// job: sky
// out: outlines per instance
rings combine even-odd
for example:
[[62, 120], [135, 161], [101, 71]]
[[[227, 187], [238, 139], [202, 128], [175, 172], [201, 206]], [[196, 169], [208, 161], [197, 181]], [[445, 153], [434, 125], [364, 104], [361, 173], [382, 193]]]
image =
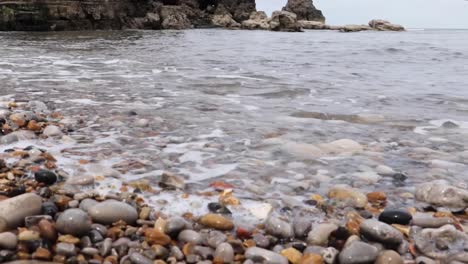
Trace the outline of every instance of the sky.
[[[367, 24], [367, 22], [374, 18], [385, 19], [395, 23], [401, 24], [408, 28], [461, 28], [468, 29], [468, 0], [314, 0], [314, 5], [318, 8], [322, 10], [327, 20], [327, 24], [335, 25], [354, 24]], [[275, 10], [279, 10], [286, 4], [287, 0], [256, 0], [258, 10], [262, 10], [270, 13]]]

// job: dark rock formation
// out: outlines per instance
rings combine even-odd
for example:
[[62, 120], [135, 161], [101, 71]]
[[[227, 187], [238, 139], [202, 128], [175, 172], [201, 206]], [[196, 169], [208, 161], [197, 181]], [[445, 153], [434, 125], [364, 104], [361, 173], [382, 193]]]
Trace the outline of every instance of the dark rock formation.
[[288, 0], [287, 4], [283, 9], [284, 11], [288, 11], [296, 14], [298, 20], [302, 20], [315, 21], [325, 22], [325, 18], [320, 10], [319, 10], [313, 5], [313, 1], [311, 0]]
[[239, 27], [242, 21], [248, 19], [250, 15], [255, 10], [255, 0], [130, 0], [91, 0], [87, 1], [75, 0], [44, 0], [40, 1], [28, 0], [11, 1], [0, 0], [0, 30], [41, 31], [58, 30], [124, 29], [128, 28], [139, 29], [181, 29], [195, 27], [215, 26], [232, 27]]

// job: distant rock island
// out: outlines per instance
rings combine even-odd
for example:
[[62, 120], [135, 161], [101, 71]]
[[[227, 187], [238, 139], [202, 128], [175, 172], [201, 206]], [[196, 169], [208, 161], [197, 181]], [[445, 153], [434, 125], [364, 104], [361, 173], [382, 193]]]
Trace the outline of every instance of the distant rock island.
[[132, 29], [150, 29], [154, 30], [171, 29], [206, 28], [217, 27], [233, 29], [256, 29], [278, 31], [301, 31], [305, 29], [323, 29], [340, 30], [344, 32], [352, 32], [371, 29], [386, 30], [403, 29], [397, 26], [382, 26], [381, 22], [378, 27], [372, 25], [366, 26], [355, 26], [335, 27], [326, 25], [324, 15], [314, 5], [312, 0], [289, 0], [283, 10], [274, 12], [272, 16], [268, 17], [265, 12], [257, 11], [255, 0], [85, 0], [44, 0], [40, 1], [30, 0], [0, 0], [0, 31], [53, 31], [76, 30], [109, 30]]

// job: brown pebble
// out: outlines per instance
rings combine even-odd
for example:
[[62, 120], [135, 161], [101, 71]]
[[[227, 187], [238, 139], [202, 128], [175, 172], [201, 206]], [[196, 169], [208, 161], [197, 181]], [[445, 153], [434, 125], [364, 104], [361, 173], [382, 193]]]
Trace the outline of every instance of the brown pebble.
[[33, 259], [46, 260], [50, 260], [51, 256], [51, 252], [49, 250], [40, 247], [32, 254]]
[[28, 122], [27, 129], [29, 130], [34, 131], [36, 132], [41, 130], [43, 128], [34, 120], [32, 120]]
[[58, 241], [61, 242], [72, 244], [76, 244], [80, 243], [80, 239], [71, 235], [61, 235], [60, 237], [59, 235]]
[[17, 254], [16, 254], [19, 259], [25, 260], [30, 258], [31, 257], [29, 253], [25, 252], [17, 252]]
[[220, 230], [231, 230], [235, 227], [234, 226], [233, 222], [226, 218], [218, 214], [206, 214], [199, 219], [200, 224], [201, 224], [208, 227]]
[[166, 246], [167, 245], [171, 242], [171, 238], [165, 234], [156, 230], [157, 229], [151, 228], [147, 228], [145, 231], [145, 237], [147, 242], [151, 245], [156, 245], [154, 244]]
[[61, 255], [55, 255], [53, 258], [53, 262], [56, 263], [64, 263], [66, 259], [66, 257]]
[[367, 197], [370, 202], [379, 202], [386, 201], [387, 199], [386, 194], [382, 192], [372, 192], [367, 194]]
[[119, 263], [117, 257], [115, 256], [109, 256], [105, 258], [104, 262], [107, 262], [113, 264], [117, 264]]
[[282, 256], [286, 257], [289, 261], [290, 263], [297, 264], [301, 261], [302, 257], [302, 253], [296, 249], [291, 247], [283, 250], [280, 252]]
[[49, 221], [45, 219], [41, 219], [43, 220], [39, 221], [38, 225], [41, 236], [42, 237], [50, 241], [55, 241], [57, 238], [57, 232], [55, 228], [55, 225]]
[[323, 264], [324, 262], [322, 256], [315, 254], [305, 254], [300, 260], [298, 263], [299, 264]]
[[146, 220], [148, 219], [151, 211], [152, 210], [148, 207], [143, 207], [140, 212], [139, 217], [139, 219]]

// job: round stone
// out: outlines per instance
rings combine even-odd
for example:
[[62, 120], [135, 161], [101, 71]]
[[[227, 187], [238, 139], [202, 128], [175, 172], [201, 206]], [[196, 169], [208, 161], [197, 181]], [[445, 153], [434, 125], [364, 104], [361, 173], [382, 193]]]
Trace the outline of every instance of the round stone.
[[10, 232], [3, 232], [5, 233], [0, 233], [0, 248], [7, 249], [16, 249], [16, 248], [18, 241], [17, 236], [14, 234]]
[[56, 174], [54, 172], [47, 170], [40, 170], [36, 172], [34, 176], [35, 176], [35, 180], [38, 182], [46, 184], [46, 185], [50, 185], [54, 184], [57, 180], [58, 179]]
[[230, 243], [221, 243], [216, 249], [214, 256], [215, 260], [220, 262], [221, 263], [232, 263], [234, 260], [234, 250]]
[[164, 233], [165, 233], [172, 237], [176, 237], [181, 231], [187, 227], [187, 221], [180, 217], [173, 217], [169, 219], [168, 219], [165, 224], [164, 227]]
[[412, 219], [412, 215], [406, 211], [402, 210], [386, 210], [380, 214], [379, 217], [379, 221], [384, 222], [388, 224], [393, 224], [408, 225]]
[[103, 224], [111, 224], [122, 220], [128, 224], [134, 224], [138, 218], [137, 210], [133, 207], [126, 203], [114, 200], [107, 200], [94, 206], [90, 208], [88, 212], [94, 221]]
[[402, 264], [404, 263], [400, 255], [396, 252], [392, 250], [384, 250], [386, 251], [382, 251], [378, 256], [376, 262], [375, 260], [375, 264]]
[[257, 247], [251, 247], [246, 250], [245, 255], [246, 258], [256, 262], [274, 264], [287, 264], [289, 263], [288, 259], [281, 255], [275, 252]]
[[179, 233], [178, 240], [181, 242], [187, 243], [191, 243], [196, 245], [201, 244], [203, 240], [202, 236], [198, 232], [191, 230], [185, 230]]
[[355, 241], [341, 252], [339, 256], [339, 264], [358, 264], [373, 263], [376, 259], [378, 255], [378, 249], [375, 247], [366, 243], [358, 241]]
[[294, 230], [292, 225], [291, 224], [276, 217], [271, 217], [267, 220], [265, 228], [268, 233], [274, 236], [276, 236], [282, 238], [290, 238], [294, 237]]
[[87, 213], [80, 209], [68, 209], [61, 214], [58, 218], [56, 223], [56, 227], [59, 232], [65, 234], [70, 234], [76, 236], [81, 236], [87, 234], [91, 229], [92, 222], [90, 218]]

